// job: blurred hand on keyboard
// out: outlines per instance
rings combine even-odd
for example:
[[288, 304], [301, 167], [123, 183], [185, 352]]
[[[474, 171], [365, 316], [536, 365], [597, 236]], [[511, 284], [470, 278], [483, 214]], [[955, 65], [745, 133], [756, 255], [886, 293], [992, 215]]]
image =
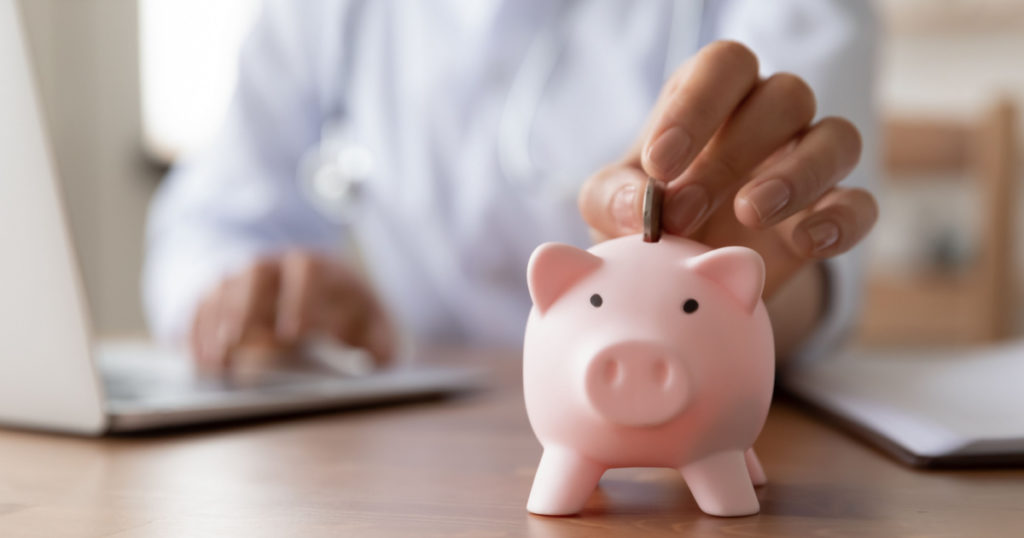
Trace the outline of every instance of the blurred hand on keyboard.
[[222, 371], [246, 351], [260, 350], [269, 351], [258, 355], [280, 355], [312, 336], [326, 336], [352, 346], [366, 349], [378, 363], [385, 363], [394, 353], [395, 333], [392, 324], [370, 287], [358, 274], [340, 261], [320, 253], [298, 250], [259, 260], [240, 272], [225, 279], [203, 299], [195, 314], [190, 337], [191, 352], [201, 370]]

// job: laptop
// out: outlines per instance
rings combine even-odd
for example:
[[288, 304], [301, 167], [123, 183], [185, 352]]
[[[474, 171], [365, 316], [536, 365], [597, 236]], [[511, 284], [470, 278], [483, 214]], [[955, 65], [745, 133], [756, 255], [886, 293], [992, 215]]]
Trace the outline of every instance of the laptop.
[[0, 170], [0, 327], [0, 425], [90, 435], [379, 403], [475, 389], [480, 383], [479, 370], [465, 367], [407, 366], [360, 374], [342, 364], [359, 364], [360, 350], [346, 349], [315, 341], [306, 347], [308, 357], [284, 362], [294, 365], [290, 370], [267, 370], [252, 376], [197, 377], [187, 356], [143, 342], [96, 343], [91, 332], [81, 279], [69, 235], [31, 70], [16, 0], [0, 0]]

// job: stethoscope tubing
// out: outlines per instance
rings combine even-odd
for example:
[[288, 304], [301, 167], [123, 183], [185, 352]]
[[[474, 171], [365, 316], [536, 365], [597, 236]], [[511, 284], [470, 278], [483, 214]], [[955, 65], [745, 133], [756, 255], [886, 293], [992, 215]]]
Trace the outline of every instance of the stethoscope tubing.
[[[538, 190], [546, 198], [574, 200], [577, 194], [571, 182], [551, 181], [539, 169], [531, 155], [532, 134], [546, 89], [557, 68], [560, 53], [559, 28], [565, 11], [572, 2], [562, 2], [534, 38], [511, 81], [499, 118], [496, 152], [499, 170], [505, 181], [536, 196]], [[345, 137], [339, 117], [325, 125], [320, 144], [310, 149], [300, 163], [299, 178], [301, 189], [316, 210], [332, 221], [346, 223], [355, 218], [366, 181], [372, 177], [374, 156], [366, 146]], [[671, 5], [671, 17], [662, 76], [665, 82], [683, 61], [698, 47], [704, 9], [704, 0], [674, 0]], [[365, 165], [352, 168], [353, 159]]]
[[[539, 188], [558, 198], [576, 199], [575, 189], [569, 182], [545, 181], [531, 156], [531, 144], [533, 128], [545, 91], [557, 67], [560, 50], [558, 35], [559, 26], [566, 4], [562, 4], [535, 37], [511, 82], [499, 121], [497, 147], [498, 165], [506, 181], [534, 191]], [[679, 66], [698, 46], [704, 10], [704, 0], [674, 0], [671, 5], [671, 23], [669, 29], [661, 81], [667, 81]]]

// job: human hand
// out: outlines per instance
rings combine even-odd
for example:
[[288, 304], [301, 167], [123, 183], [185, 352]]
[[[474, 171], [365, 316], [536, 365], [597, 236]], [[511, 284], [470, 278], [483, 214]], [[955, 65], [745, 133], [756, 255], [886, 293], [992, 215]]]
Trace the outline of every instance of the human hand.
[[233, 353], [243, 348], [287, 349], [299, 343], [302, 338], [316, 334], [325, 334], [352, 346], [364, 348], [372, 354], [378, 363], [386, 362], [394, 350], [395, 336], [393, 327], [369, 286], [353, 271], [340, 262], [324, 255], [303, 251], [292, 251], [255, 262], [239, 273], [227, 278], [204, 298], [197, 310], [190, 335], [191, 352], [202, 370], [217, 371], [228, 366]]
[[816, 107], [814, 93], [800, 77], [782, 73], [760, 80], [756, 56], [740, 43], [721, 41], [707, 45], [679, 69], [664, 87], [643, 131], [624, 157], [592, 176], [583, 186], [579, 199], [580, 211], [598, 241], [642, 231], [642, 197], [647, 175], [667, 183], [661, 223], [665, 232], [689, 237], [713, 247], [742, 244], [758, 251], [766, 262], [765, 298], [771, 296], [811, 261], [832, 257], [849, 250], [866, 236], [878, 216], [875, 198], [865, 190], [836, 185], [856, 166], [862, 148], [859, 133], [850, 121], [830, 116], [812, 124]]

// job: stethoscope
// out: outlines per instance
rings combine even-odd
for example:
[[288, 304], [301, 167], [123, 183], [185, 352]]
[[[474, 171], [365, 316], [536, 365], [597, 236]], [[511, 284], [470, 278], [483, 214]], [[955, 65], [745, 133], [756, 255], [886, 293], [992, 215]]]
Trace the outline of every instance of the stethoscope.
[[[578, 187], [567, 181], [548, 181], [540, 171], [531, 154], [532, 131], [545, 91], [556, 68], [560, 53], [559, 26], [562, 17], [560, 12], [552, 16], [533, 40], [513, 78], [500, 114], [497, 141], [497, 158], [500, 172], [509, 184], [535, 192], [539, 191], [542, 198], [552, 200], [576, 200]], [[312, 148], [302, 158], [298, 175], [300, 187], [306, 198], [322, 215], [343, 225], [357, 218], [366, 186], [375, 171], [375, 156], [369, 148], [350, 137], [339, 120], [327, 122], [322, 130], [320, 144]], [[675, 70], [698, 46], [704, 9], [704, 0], [674, 0], [671, 6], [671, 17], [663, 69], [663, 80], [667, 80]]]

